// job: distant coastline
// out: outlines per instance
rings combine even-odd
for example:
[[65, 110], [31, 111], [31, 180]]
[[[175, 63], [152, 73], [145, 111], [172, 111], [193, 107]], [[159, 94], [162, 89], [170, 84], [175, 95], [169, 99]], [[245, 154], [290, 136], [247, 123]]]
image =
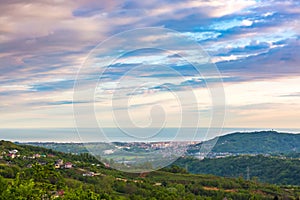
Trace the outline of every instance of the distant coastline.
[[[17, 142], [46, 142], [69, 143], [96, 142], [103, 142], [107, 141], [116, 142], [148, 142], [173, 141], [202, 141], [211, 139], [218, 136], [229, 134], [235, 132], [249, 132], [265, 130], [273, 130], [273, 129], [259, 128], [223, 128], [221, 133], [214, 132], [214, 128], [211, 129], [213, 134], [206, 135], [207, 128], [198, 128], [197, 134], [193, 134], [195, 129], [189, 128], [182, 128], [182, 134], [176, 137], [177, 128], [166, 128], [161, 131], [156, 137], [146, 139], [134, 140], [130, 138], [126, 135], [122, 133], [119, 129], [113, 128], [103, 128], [106, 138], [101, 138], [104, 136], [100, 136], [97, 129], [84, 129], [80, 130], [80, 137], [75, 128], [60, 128], [54, 129], [50, 128], [32, 129], [12, 129], [4, 128], [0, 130], [0, 140], [7, 140]], [[276, 131], [280, 132], [293, 133], [300, 133], [300, 129], [274, 129]], [[152, 130], [150, 129], [143, 129], [140, 134], [145, 138]]]

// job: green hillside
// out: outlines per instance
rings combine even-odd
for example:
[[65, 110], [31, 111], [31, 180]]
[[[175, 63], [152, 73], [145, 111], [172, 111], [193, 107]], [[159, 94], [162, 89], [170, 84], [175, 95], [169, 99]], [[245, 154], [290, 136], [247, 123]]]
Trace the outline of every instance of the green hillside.
[[[281, 186], [259, 183], [255, 181], [247, 181], [242, 178], [224, 178], [211, 175], [199, 175], [187, 174], [184, 170], [177, 167], [149, 173], [137, 174], [131, 174], [118, 171], [109, 168], [100, 163], [93, 157], [88, 154], [75, 155], [57, 152], [52, 150], [43, 148], [23, 145], [18, 145], [8, 142], [1, 141], [0, 174], [0, 199], [105, 199], [147, 199], [151, 200], [160, 199], [212, 199], [221, 200], [225, 198], [230, 199], [273, 199], [277, 196], [280, 199], [295, 199], [299, 197], [300, 193], [300, 187], [294, 187]], [[12, 159], [10, 151], [14, 151], [15, 156]], [[64, 163], [57, 167], [58, 163], [62, 161], [63, 159]]]
[[300, 185], [300, 159], [294, 159], [275, 157], [267, 157], [260, 155], [257, 156], [242, 156], [230, 157], [214, 159], [208, 159], [200, 160], [192, 158], [182, 158], [178, 160], [175, 164], [183, 167], [187, 167], [189, 172], [197, 174], [211, 174], [219, 176], [230, 177], [242, 177], [246, 180], [248, 175], [250, 179], [254, 179], [263, 182], [277, 184]]
[[[219, 137], [217, 142], [211, 152], [218, 152], [241, 153], [252, 153], [256, 154], [279, 153], [300, 152], [300, 134], [281, 133], [274, 131], [262, 131], [258, 132], [248, 132], [242, 133], [238, 132], [222, 136]], [[202, 144], [199, 144], [191, 147], [190, 152], [197, 152]]]
[[[258, 154], [265, 154], [272, 153], [270, 154], [287, 153], [300, 153], [300, 134], [281, 133], [274, 131], [262, 131], [258, 132], [245, 132], [241, 133], [239, 132], [226, 135], [219, 137], [216, 144], [212, 150], [212, 152], [221, 152], [238, 153], [245, 154], [249, 153]], [[85, 146], [79, 143], [26, 143], [30, 145], [38, 146], [63, 152], [78, 153], [84, 153], [88, 152], [85, 147]], [[190, 146], [188, 153], [197, 153], [203, 144], [204, 143], [199, 144]]]

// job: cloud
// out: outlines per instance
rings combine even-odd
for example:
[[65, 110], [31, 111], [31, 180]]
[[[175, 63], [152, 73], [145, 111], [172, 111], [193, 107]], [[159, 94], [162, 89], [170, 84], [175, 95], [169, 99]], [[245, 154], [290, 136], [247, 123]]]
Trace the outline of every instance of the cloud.
[[287, 94], [281, 95], [279, 96], [281, 97], [300, 97], [300, 92], [296, 92], [294, 93]]
[[[270, 1], [236, 0], [223, 1], [219, 0], [179, 1], [126, 1], [104, 1], [82, 0], [70, 1], [54, 0], [38, 1], [2, 0], [0, 10], [0, 103], [3, 117], [7, 118], [6, 123], [0, 126], [23, 126], [28, 122], [31, 127], [36, 123], [42, 126], [64, 126], [62, 121], [66, 120], [67, 127], [73, 124], [71, 104], [73, 95], [72, 91], [77, 72], [91, 50], [98, 44], [113, 35], [129, 29], [153, 26], [171, 28], [181, 32], [186, 37], [197, 42], [211, 55], [212, 61], [216, 63], [221, 73], [225, 84], [230, 89], [229, 96], [232, 95], [237, 99], [229, 101], [235, 113], [230, 125], [241, 124], [247, 124], [248, 119], [255, 125], [254, 118], [246, 118], [238, 119], [239, 115], [257, 107], [266, 112], [261, 119], [262, 124], [268, 120], [273, 120], [266, 115], [270, 110], [262, 95], [257, 98], [252, 97], [258, 93], [253, 93], [245, 99], [239, 98], [234, 92], [245, 95], [239, 85], [257, 90], [265, 86], [255, 87], [251, 85], [263, 80], [272, 83], [277, 80], [284, 80], [280, 92], [268, 85], [269, 91], [268, 96], [280, 96], [276, 103], [282, 107], [271, 114], [282, 113], [281, 117], [299, 117], [298, 113], [289, 115], [282, 109], [293, 110], [287, 104], [295, 102], [298, 97], [297, 91], [291, 90], [286, 87], [291, 83], [285, 80], [299, 75], [299, 51], [300, 15], [299, 2], [295, 0], [284, 1], [274, 0]], [[159, 91], [153, 94], [165, 95], [168, 89], [183, 93], [190, 89], [199, 90], [203, 89], [205, 80], [200, 79], [194, 68], [178, 55], [197, 57], [199, 53], [193, 49], [187, 49], [186, 43], [174, 42], [170, 43], [170, 35], [155, 35], [156, 38], [142, 37], [137, 42], [137, 37], [127, 38], [126, 46], [134, 46], [138, 43], [153, 41], [178, 46], [176, 53], [148, 50], [142, 50], [125, 55], [116, 60], [105, 72], [102, 81], [102, 90], [108, 94], [114, 90], [114, 84], [118, 84], [122, 88], [132, 92], [135, 83], [139, 82], [136, 77], [142, 78], [146, 82], [156, 82], [140, 90], [136, 90], [137, 94], [141, 94], [151, 89]], [[99, 76], [94, 69], [79, 77], [97, 81]], [[106, 56], [98, 59], [100, 65], [107, 62], [116, 52], [107, 52]], [[253, 99], [252, 108], [242, 104], [249, 99]], [[82, 105], [90, 103], [89, 101], [77, 101]], [[217, 81], [211, 77], [206, 77], [206, 81]], [[124, 80], [127, 71], [127, 77], [132, 81]], [[26, 121], [23, 115], [33, 120]], [[105, 97], [101, 96], [101, 103], [105, 101]], [[114, 50], [121, 44], [115, 43]], [[287, 126], [292, 126], [292, 123], [286, 122]], [[238, 87], [235, 91], [230, 88]], [[299, 105], [294, 103], [295, 107]]]
[[249, 81], [257, 79], [274, 79], [280, 77], [284, 77], [293, 76], [300, 73], [300, 69], [297, 64], [300, 62], [299, 57], [300, 44], [298, 39], [294, 40], [286, 41], [287, 43], [284, 47], [271, 49], [264, 53], [254, 56], [247, 57], [243, 59], [239, 60], [232, 61], [226, 62], [221, 62], [217, 64], [219, 68], [222, 72], [226, 74], [228, 73], [232, 75], [235, 74], [241, 77], [245, 77]]
[[72, 89], [74, 84], [74, 81], [72, 80], [61, 80], [59, 81], [54, 81], [46, 83], [34, 84], [29, 87], [31, 87], [30, 89], [34, 91], [43, 91], [41, 92], [48, 91], [54, 91], [61, 90]]

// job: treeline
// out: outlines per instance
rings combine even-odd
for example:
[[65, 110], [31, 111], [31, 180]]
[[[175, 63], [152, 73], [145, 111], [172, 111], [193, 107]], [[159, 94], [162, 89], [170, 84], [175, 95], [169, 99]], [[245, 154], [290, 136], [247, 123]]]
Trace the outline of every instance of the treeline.
[[200, 160], [193, 158], [182, 158], [177, 160], [176, 164], [182, 167], [186, 167], [188, 172], [196, 174], [211, 174], [219, 176], [230, 177], [242, 177], [245, 179], [249, 178], [256, 181], [275, 184], [290, 185], [300, 185], [300, 160], [298, 159], [283, 158], [277, 157], [268, 157], [261, 155], [255, 156], [242, 156], [230, 157], [214, 159], [206, 159]]
[[18, 173], [14, 179], [5, 179], [0, 176], [0, 199], [6, 200], [17, 199], [68, 199], [72, 200], [81, 199], [147, 199], [151, 200], [160, 199], [208, 199], [221, 200], [225, 198], [241, 200], [248, 199], [274, 199], [276, 196], [287, 199], [296, 199], [298, 190], [294, 188], [288, 190], [284, 190], [277, 186], [271, 185], [262, 185], [240, 179], [229, 179], [210, 176], [198, 176], [178, 173], [176, 174], [160, 171], [149, 173], [144, 178], [140, 178], [139, 175], [131, 174], [123, 174], [124, 178], [119, 178], [109, 175], [97, 177], [80, 177], [73, 174], [75, 170], [69, 170], [68, 173], [61, 173], [61, 171], [55, 170], [52, 165], [46, 165], [34, 164], [31, 168], [25, 169]]
[[[29, 159], [23, 157], [22, 152], [30, 155], [49, 151], [39, 147], [20, 146], [9, 143], [2, 143], [1, 149], [19, 148], [21, 156], [13, 159], [3, 158], [0, 162], [0, 199], [59, 199], [106, 199], [110, 200], [119, 199], [147, 199], [151, 200], [160, 199], [194, 199], [204, 199], [223, 200], [224, 198], [241, 200], [248, 199], [268, 199], [272, 200], [277, 197], [280, 199], [298, 199], [300, 192], [300, 188], [295, 186], [291, 187], [262, 184], [256, 181], [248, 181], [243, 178], [225, 178], [208, 175], [198, 175], [190, 174], [185, 170], [191, 167], [183, 163], [184, 167], [174, 165], [167, 168], [149, 173], [136, 174], [126, 173], [105, 167], [99, 161], [89, 154], [74, 155], [52, 151], [46, 153], [52, 153], [55, 157], [42, 157], [34, 159]], [[60, 168], [55, 170], [54, 163], [57, 159], [63, 159], [74, 164], [72, 168], [68, 169]], [[196, 164], [196, 160], [190, 160]], [[83, 175], [92, 172], [91, 175]]]
[[0, 200], [12, 200], [16, 199], [20, 200], [37, 199], [65, 199], [76, 200], [89, 199], [93, 200], [100, 199], [110, 199], [108, 194], [103, 193], [99, 194], [93, 192], [89, 189], [85, 189], [82, 185], [76, 188], [72, 188], [67, 186], [66, 181], [53, 167], [52, 165], [42, 166], [36, 163], [32, 168], [28, 169], [17, 174], [14, 179], [6, 179], [0, 176]]

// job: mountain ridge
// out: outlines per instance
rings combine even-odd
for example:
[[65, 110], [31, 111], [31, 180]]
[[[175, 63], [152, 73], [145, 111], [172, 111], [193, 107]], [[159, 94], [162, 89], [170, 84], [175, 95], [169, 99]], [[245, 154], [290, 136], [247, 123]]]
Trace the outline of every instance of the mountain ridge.
[[288, 133], [273, 131], [266, 131], [244, 132], [237, 132], [228, 134], [214, 138], [214, 139], [202, 142], [191, 147], [189, 151], [192, 152], [200, 148], [204, 144], [209, 144], [212, 140], [217, 139], [217, 141], [213, 148], [211, 152], [218, 152], [241, 153], [265, 154], [272, 153], [270, 154], [277, 153], [283, 153], [300, 152], [300, 134], [295, 133]]

